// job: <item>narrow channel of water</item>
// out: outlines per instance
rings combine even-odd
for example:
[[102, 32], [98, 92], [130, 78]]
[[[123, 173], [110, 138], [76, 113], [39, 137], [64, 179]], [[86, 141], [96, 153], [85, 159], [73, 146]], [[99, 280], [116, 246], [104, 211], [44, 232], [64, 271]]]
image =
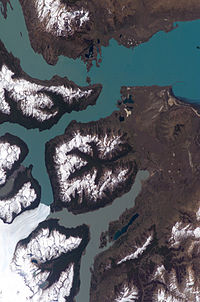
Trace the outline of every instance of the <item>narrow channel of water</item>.
[[[120, 98], [120, 94], [119, 90], [122, 85], [166, 85], [177, 83], [173, 85], [174, 92], [178, 95], [193, 99], [200, 99], [199, 83], [200, 79], [200, 50], [195, 47], [200, 44], [199, 32], [200, 26], [200, 20], [189, 22], [179, 23], [179, 27], [169, 33], [160, 32], [153, 36], [150, 41], [135, 48], [134, 51], [117, 45], [116, 41], [111, 41], [110, 46], [103, 49], [103, 61], [100, 68], [93, 67], [89, 74], [92, 78], [93, 82], [99, 82], [103, 84], [103, 90], [95, 106], [91, 106], [85, 111], [77, 113], [65, 114], [58, 123], [52, 129], [39, 133], [38, 130], [27, 130], [20, 126], [7, 123], [0, 126], [0, 135], [2, 135], [7, 131], [20, 137], [28, 144], [30, 152], [25, 162], [27, 164], [33, 164], [33, 174], [38, 180], [42, 187], [42, 202], [49, 205], [52, 201], [52, 193], [50, 183], [46, 171], [44, 160], [44, 148], [45, 142], [57, 135], [62, 134], [71, 120], [86, 122], [93, 120], [97, 120], [110, 114], [116, 109], [116, 101]], [[48, 65], [40, 55], [34, 53], [30, 45], [21, 7], [18, 1], [11, 1], [14, 9], [8, 9], [8, 18], [5, 20], [0, 16], [0, 37], [7, 47], [15, 56], [20, 58], [22, 67], [24, 71], [33, 76], [42, 79], [47, 79], [51, 77], [55, 74], [62, 76], [67, 76], [78, 84], [85, 85], [86, 69], [81, 61], [60, 57], [58, 64], [55, 66]]]
[[[36, 130], [28, 130], [18, 125], [7, 123], [0, 126], [0, 136], [7, 132], [18, 136], [26, 142], [30, 151], [25, 161], [26, 165], [33, 164], [33, 174], [42, 186], [42, 203], [48, 204], [52, 203], [52, 192], [48, 176], [46, 172], [44, 157], [44, 150], [45, 142], [57, 135], [62, 134], [70, 121], [74, 119], [78, 121], [87, 122], [93, 120], [97, 120], [110, 114], [116, 109], [116, 102], [120, 95], [119, 91], [122, 85], [173, 85], [173, 90], [176, 95], [196, 100], [200, 99], [199, 83], [200, 77], [200, 50], [196, 48], [200, 43], [199, 31], [200, 27], [200, 20], [191, 22], [179, 23], [179, 27], [169, 33], [158, 32], [150, 41], [139, 46], [133, 50], [118, 46], [116, 42], [112, 40], [109, 47], [102, 49], [103, 60], [100, 68], [93, 67], [89, 74], [94, 82], [99, 82], [103, 84], [103, 90], [96, 105], [82, 112], [64, 115], [57, 125], [50, 130], [40, 132]], [[18, 1], [11, 0], [14, 10], [9, 9], [7, 21], [0, 17], [0, 38], [4, 43], [8, 50], [12, 52], [15, 56], [20, 58], [23, 70], [32, 76], [42, 79], [49, 79], [55, 74], [65, 76], [81, 85], [86, 85], [85, 81], [87, 74], [84, 64], [79, 60], [75, 61], [64, 57], [60, 57], [58, 64], [54, 66], [47, 65], [41, 55], [35, 54], [31, 48], [21, 8]], [[125, 209], [133, 206], [133, 200], [141, 188], [140, 180], [147, 176], [146, 172], [139, 172], [132, 190], [121, 198], [114, 201], [112, 205], [91, 213], [75, 216], [65, 211], [51, 215], [51, 217], [62, 217], [62, 223], [68, 227], [75, 226], [85, 223], [90, 225], [91, 239], [81, 263], [81, 289], [76, 302], [89, 302], [90, 268], [93, 263], [94, 257], [99, 251], [99, 240], [101, 232], [106, 230], [110, 221], [117, 219]]]
[[[199, 72], [200, 68], [200, 49], [196, 48], [200, 45], [199, 28], [200, 30], [200, 20], [186, 22], [178, 22], [178, 27], [169, 33], [159, 32], [152, 37], [149, 41], [140, 45], [132, 50], [119, 45], [112, 39], [109, 47], [103, 48], [103, 61], [100, 68], [93, 67], [90, 73], [94, 82], [100, 82], [104, 85], [106, 93], [103, 95], [107, 97], [107, 107], [111, 103], [116, 101], [115, 96], [116, 90], [119, 91], [119, 87], [123, 85], [173, 85], [175, 94], [186, 98], [200, 100], [199, 84], [200, 76]], [[8, 9], [8, 18], [5, 20], [0, 16], [0, 38], [5, 44], [8, 50], [21, 59], [22, 68], [28, 73], [34, 77], [42, 79], [48, 79], [55, 74], [62, 76], [67, 76], [71, 79], [82, 85], [86, 84], [85, 80], [87, 75], [85, 66], [79, 59], [74, 60], [61, 56], [56, 66], [49, 66], [43, 59], [41, 55], [35, 54], [30, 45], [21, 7], [18, 1], [11, 1], [14, 9]], [[104, 108], [106, 114], [108, 108]], [[98, 118], [95, 114], [94, 119]], [[109, 92], [106, 88], [109, 87]]]
[[[45, 142], [57, 135], [62, 134], [71, 120], [86, 122], [93, 120], [97, 120], [110, 114], [116, 109], [116, 102], [120, 97], [120, 87], [123, 85], [168, 85], [173, 84], [174, 94], [191, 99], [200, 99], [199, 83], [200, 79], [200, 50], [196, 48], [200, 43], [199, 33], [200, 25], [200, 20], [196, 21], [179, 23], [179, 27], [169, 33], [160, 32], [155, 35], [146, 43], [140, 45], [133, 50], [122, 47], [112, 40], [109, 47], [103, 49], [103, 61], [100, 68], [93, 67], [89, 74], [92, 78], [93, 82], [99, 82], [103, 84], [103, 90], [97, 102], [97, 106], [90, 106], [87, 110], [77, 113], [65, 114], [58, 123], [50, 130], [39, 133], [38, 130], [27, 130], [20, 126], [7, 123], [0, 126], [0, 134], [2, 135], [7, 131], [20, 137], [28, 144], [30, 152], [25, 162], [27, 164], [34, 164], [33, 173], [40, 183], [42, 187], [42, 202], [48, 204], [52, 202], [52, 194], [49, 180], [46, 171], [44, 161], [44, 148]], [[29, 75], [42, 79], [47, 79], [51, 77], [55, 74], [62, 76], [67, 76], [78, 84], [85, 85], [85, 79], [87, 75], [85, 67], [81, 61], [60, 57], [58, 64], [55, 66], [51, 66], [46, 63], [41, 55], [35, 54], [31, 48], [25, 23], [20, 5], [18, 1], [11, 1], [14, 9], [8, 9], [8, 18], [5, 20], [0, 16], [0, 37], [6, 46], [15, 56], [20, 58], [22, 67]]]
[[138, 171], [134, 184], [129, 192], [121, 197], [116, 199], [112, 204], [106, 207], [93, 212], [88, 213], [79, 215], [74, 215], [65, 210], [50, 215], [49, 218], [59, 218], [61, 222], [58, 222], [66, 227], [76, 227], [76, 226], [84, 223], [90, 226], [90, 231], [91, 239], [86, 249], [86, 254], [82, 257], [80, 273], [81, 284], [80, 291], [76, 298], [76, 302], [89, 302], [89, 295], [91, 274], [90, 269], [93, 266], [94, 258], [97, 254], [106, 249], [110, 247], [112, 243], [108, 244], [104, 249], [99, 249], [100, 240], [100, 236], [102, 232], [108, 230], [108, 226], [111, 221], [117, 220], [122, 213], [126, 210], [134, 206], [134, 201], [136, 197], [139, 193], [141, 189], [141, 181], [145, 180], [150, 174], [146, 171]]

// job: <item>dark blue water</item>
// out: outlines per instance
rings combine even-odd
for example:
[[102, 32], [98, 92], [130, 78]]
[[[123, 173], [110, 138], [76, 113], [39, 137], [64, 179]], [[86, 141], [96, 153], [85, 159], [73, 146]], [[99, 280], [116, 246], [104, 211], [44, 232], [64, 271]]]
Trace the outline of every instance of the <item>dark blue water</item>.
[[[78, 121], [87, 122], [93, 120], [97, 120], [110, 114], [116, 109], [116, 103], [120, 96], [120, 87], [123, 85], [147, 86], [148, 85], [172, 85], [175, 95], [200, 103], [200, 50], [196, 47], [200, 45], [200, 20], [190, 22], [178, 23], [179, 27], [167, 34], [162, 32], [157, 33], [150, 41], [139, 46], [133, 50], [119, 46], [113, 39], [110, 43], [110, 46], [102, 49], [103, 60], [100, 68], [93, 67], [89, 74], [93, 82], [99, 82], [103, 84], [103, 90], [99, 98], [96, 106], [90, 107], [85, 111], [77, 113], [65, 114], [59, 122], [50, 130], [39, 133], [38, 130], [28, 130], [18, 125], [6, 123], [0, 126], [0, 135], [9, 132], [22, 138], [28, 145], [30, 151], [25, 163], [26, 165], [33, 164], [33, 174], [42, 186], [42, 202], [49, 205], [52, 201], [52, 192], [48, 176], [45, 169], [44, 152], [45, 142], [57, 135], [62, 134], [69, 122], [73, 119]], [[42, 79], [49, 79], [55, 74], [62, 76], [66, 76], [80, 85], [86, 85], [86, 80], [87, 73], [84, 64], [79, 60], [75, 61], [61, 56], [56, 66], [50, 66], [43, 60], [42, 56], [34, 53], [30, 45], [26, 28], [21, 8], [17, 0], [13, 1], [11, 0], [14, 11], [9, 10], [7, 21], [0, 16], [0, 38], [4, 43], [8, 50], [13, 52], [14, 56], [20, 58], [22, 67], [29, 75]], [[88, 302], [89, 297], [90, 268], [93, 258], [98, 251], [99, 237], [100, 233], [106, 229], [110, 220], [115, 219], [121, 214], [124, 196], [122, 196], [119, 203], [115, 203], [111, 206], [104, 209], [106, 214], [102, 215], [103, 208], [94, 213], [90, 213], [82, 215], [75, 221], [75, 225], [79, 225], [83, 221], [88, 223], [87, 215], [93, 215], [90, 221], [91, 233], [91, 241], [87, 249], [87, 254], [82, 258], [81, 274], [82, 286], [77, 301]], [[124, 233], [130, 225], [137, 217], [133, 216], [126, 227], [125, 226], [115, 234], [115, 239]], [[68, 219], [64, 213], [64, 221], [72, 227], [74, 219], [73, 214], [67, 213]], [[130, 207], [133, 206], [132, 197], [132, 193], [130, 192]], [[118, 212], [115, 207], [119, 207]], [[110, 217], [106, 217], [109, 212]], [[92, 218], [95, 218], [92, 224]]]
[[[93, 82], [99, 82], [103, 84], [103, 89], [96, 106], [90, 107], [85, 111], [77, 113], [65, 114], [59, 122], [50, 130], [39, 133], [38, 130], [27, 130], [20, 126], [7, 123], [0, 127], [0, 135], [2, 135], [7, 131], [20, 137], [28, 144], [30, 152], [25, 162], [27, 164], [34, 164], [33, 173], [42, 186], [42, 202], [48, 204], [52, 202], [52, 193], [50, 183], [46, 171], [44, 161], [44, 148], [45, 142], [57, 135], [61, 134], [72, 119], [79, 121], [86, 122], [93, 120], [97, 120], [110, 114], [116, 109], [116, 103], [120, 96], [120, 87], [123, 85], [139, 85], [143, 86], [148, 85], [173, 85], [173, 90], [176, 95], [198, 102], [200, 99], [200, 50], [196, 48], [200, 43], [200, 20], [197, 21], [178, 23], [179, 27], [168, 33], [160, 32], [153, 36], [149, 42], [144, 43], [133, 50], [119, 46], [113, 39], [110, 43], [110, 46], [102, 49], [103, 60], [99, 69], [95, 65], [91, 70], [89, 74]], [[85, 66], [80, 60], [76, 60], [60, 57], [58, 64], [55, 66], [48, 65], [43, 59], [41, 55], [35, 54], [31, 48], [21, 8], [18, 1], [12, 1], [14, 10], [9, 9], [7, 21], [0, 17], [0, 37], [9, 51], [11, 51], [15, 56], [20, 58], [22, 67], [29, 75], [42, 79], [49, 79], [55, 74], [68, 77], [72, 80], [81, 85], [86, 85], [85, 81], [87, 74]]]
[[117, 231], [114, 236], [114, 240], [116, 240], [122, 235], [127, 232], [128, 229], [131, 224], [132, 226], [132, 224], [139, 216], [139, 215], [137, 212], [130, 220], [127, 225], [125, 225], [122, 229]]

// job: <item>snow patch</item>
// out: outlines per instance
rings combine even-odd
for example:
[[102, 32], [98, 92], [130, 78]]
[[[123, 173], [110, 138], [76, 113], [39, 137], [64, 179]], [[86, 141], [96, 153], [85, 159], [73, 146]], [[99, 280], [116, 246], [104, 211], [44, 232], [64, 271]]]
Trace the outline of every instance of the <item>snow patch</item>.
[[164, 275], [166, 271], [164, 267], [164, 265], [159, 266], [157, 267], [153, 277], [154, 280], [158, 280], [163, 283], [165, 282], [164, 279]]
[[21, 153], [21, 148], [16, 145], [11, 145], [11, 144], [7, 142], [2, 142], [4, 143], [0, 143], [0, 185], [3, 185], [6, 181], [7, 176], [6, 174], [6, 170], [11, 170], [13, 166], [14, 163], [18, 161]]
[[182, 299], [177, 299], [177, 298], [172, 296], [170, 293], [166, 292], [163, 288], [159, 288], [154, 294], [153, 298], [153, 302], [183, 302]]
[[78, 247], [83, 239], [71, 236], [68, 238], [63, 234], [56, 230], [50, 232], [48, 228], [43, 228], [37, 233], [36, 237], [31, 240], [26, 246], [19, 246], [16, 251], [14, 260], [16, 267], [21, 267], [27, 263], [27, 267], [35, 267], [35, 264], [31, 262], [32, 258], [36, 259], [38, 263], [44, 263], [47, 261], [52, 260], [59, 257], [62, 253], [66, 253]]
[[[1, 258], [0, 265], [0, 272], [5, 272], [8, 268], [11, 262], [15, 249], [17, 243], [21, 240], [27, 237], [37, 226], [41, 221], [45, 220], [50, 213], [50, 207], [43, 204], [40, 204], [38, 207], [32, 210], [28, 210], [22, 213], [18, 216], [15, 219], [11, 224], [4, 223], [1, 219], [0, 222], [0, 260]], [[1, 287], [1, 282], [0, 285]]]
[[24, 116], [34, 118], [40, 122], [50, 119], [58, 114], [58, 110], [54, 110], [54, 104], [50, 97], [45, 94], [45, 91], [55, 93], [61, 95], [65, 103], [72, 104], [72, 100], [74, 102], [83, 97], [87, 98], [91, 94], [92, 90], [83, 91], [79, 88], [74, 89], [71, 87], [67, 87], [63, 85], [57, 86], [44, 86], [33, 83], [21, 78], [13, 78], [14, 73], [5, 65], [3, 65], [0, 74], [0, 111], [3, 113], [8, 115], [11, 114], [11, 110], [10, 106], [7, 102], [5, 96], [5, 90], [8, 92], [13, 101], [18, 103], [18, 105]]
[[136, 245], [136, 251], [133, 253], [125, 257], [121, 260], [117, 262], [118, 265], [124, 262], [138, 258], [138, 256], [140, 256], [145, 251], [147, 247], [151, 242], [153, 238], [151, 235], [150, 235], [142, 246], [143, 247], [137, 247]]
[[114, 191], [120, 183], [123, 183], [128, 173], [128, 168], [120, 168], [113, 170], [110, 168], [104, 169], [103, 173], [96, 184], [97, 171], [96, 167], [92, 167], [90, 170], [86, 170], [84, 174], [81, 178], [78, 177], [70, 178], [71, 174], [78, 171], [83, 167], [85, 167], [88, 163], [86, 160], [82, 159], [80, 155], [74, 154], [69, 152], [74, 150], [78, 150], [83, 153], [88, 155], [92, 158], [93, 154], [93, 150], [90, 143], [94, 143], [99, 153], [98, 155], [100, 159], [111, 159], [113, 156], [113, 152], [120, 151], [120, 147], [119, 146], [122, 142], [119, 136], [114, 136], [110, 139], [106, 134], [104, 137], [100, 138], [94, 135], [81, 135], [79, 131], [77, 131], [72, 139], [57, 146], [55, 151], [54, 160], [55, 168], [59, 182], [60, 188], [60, 197], [63, 202], [69, 203], [76, 193], [79, 195], [79, 201], [81, 204], [84, 194], [90, 197], [91, 200], [95, 202], [99, 198], [103, 197], [107, 189]]
[[89, 21], [89, 11], [82, 8], [79, 10], [73, 10], [72, 8], [68, 7], [63, 3], [59, 0], [35, 0], [35, 6], [39, 20], [43, 23], [47, 32], [51, 32], [57, 36], [72, 36], [78, 29], [83, 27], [83, 25]]
[[27, 302], [28, 300], [26, 299], [29, 289], [25, 285], [22, 278], [17, 274], [13, 273], [10, 269], [10, 265], [17, 243], [21, 240], [27, 237], [37, 226], [41, 221], [45, 220], [50, 213], [50, 207], [43, 204], [41, 204], [35, 209], [24, 212], [15, 219], [11, 224], [7, 224], [0, 220], [0, 277], [0, 301], [5, 302], [14, 302], [12, 301], [21, 302]]
[[171, 236], [169, 240], [169, 244], [170, 243], [172, 247], [177, 247], [180, 245], [181, 241], [185, 240], [190, 237], [196, 239], [200, 240], [200, 227], [193, 228], [191, 224], [188, 224], [186, 225], [181, 222], [176, 222], [176, 223], [172, 228]]
[[200, 207], [196, 213], [197, 222], [198, 221], [200, 221]]
[[134, 302], [138, 300], [138, 289], [134, 286], [133, 285], [130, 289], [127, 285], [124, 285], [124, 286], [117, 298], [113, 301], [118, 302]]
[[6, 223], [10, 223], [11, 222], [13, 218], [13, 213], [18, 214], [22, 211], [22, 207], [25, 208], [29, 207], [36, 199], [37, 195], [35, 191], [31, 186], [31, 182], [26, 182], [22, 187], [17, 193], [16, 195], [9, 199], [0, 200], [0, 219], [3, 219]]
[[187, 268], [186, 273], [181, 283], [177, 281], [177, 278], [175, 269], [172, 269], [170, 273], [169, 272], [168, 274], [163, 265], [156, 269], [156, 272], [153, 279], [162, 283], [165, 285], [165, 288], [160, 288], [156, 290], [153, 296], [153, 301], [159, 302], [162, 301], [173, 301], [177, 302], [190, 301], [200, 302], [200, 289], [196, 280], [195, 276], [194, 271], [190, 265]]

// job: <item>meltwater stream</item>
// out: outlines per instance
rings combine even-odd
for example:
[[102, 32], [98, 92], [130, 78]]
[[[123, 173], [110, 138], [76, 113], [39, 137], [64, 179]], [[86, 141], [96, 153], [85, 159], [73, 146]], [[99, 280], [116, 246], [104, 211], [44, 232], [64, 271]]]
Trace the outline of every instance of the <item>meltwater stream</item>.
[[[89, 73], [93, 83], [103, 83], [103, 90], [95, 106], [89, 107], [83, 112], [74, 112], [70, 114], [65, 114], [58, 123], [52, 129], [41, 132], [37, 130], [28, 130], [16, 124], [6, 123], [0, 126], [0, 136], [8, 132], [18, 136], [26, 142], [29, 148], [29, 154], [24, 163], [26, 165], [33, 164], [33, 175], [39, 182], [42, 188], [42, 203], [49, 205], [52, 201], [52, 192], [45, 166], [44, 155], [45, 142], [58, 135], [62, 134], [71, 120], [86, 122], [108, 116], [116, 109], [116, 102], [120, 97], [120, 88], [123, 84], [127, 86], [164, 85], [172, 85], [174, 94], [200, 103], [200, 51], [197, 47], [200, 43], [199, 31], [200, 27], [200, 20], [190, 22], [178, 23], [179, 27], [168, 33], [160, 32], [155, 35], [147, 42], [137, 47], [133, 50], [122, 47], [112, 40], [109, 47], [103, 48], [102, 53], [103, 59], [100, 68], [93, 67]], [[85, 66], [81, 61], [60, 57], [57, 66], [51, 66], [46, 63], [41, 55], [35, 54], [30, 45], [21, 7], [18, 1], [11, 1], [13, 8], [8, 10], [8, 17], [5, 21], [0, 15], [0, 37], [7, 49], [20, 59], [23, 70], [33, 77], [41, 79], [49, 79], [54, 75], [66, 76], [80, 85], [86, 85], [86, 78], [87, 74]], [[133, 200], [140, 190], [140, 180], [148, 176], [148, 172], [140, 171], [137, 176], [136, 181], [130, 192], [115, 200], [112, 205], [91, 213], [76, 216], [65, 211], [51, 215], [53, 217], [60, 217], [62, 223], [68, 227], [75, 226], [85, 223], [90, 225], [91, 239], [82, 260], [81, 267], [81, 287], [80, 292], [76, 299], [77, 302], [89, 302], [90, 270], [94, 257], [98, 252], [99, 238], [101, 231], [106, 230], [110, 221], [117, 219], [126, 208], [133, 206]]]

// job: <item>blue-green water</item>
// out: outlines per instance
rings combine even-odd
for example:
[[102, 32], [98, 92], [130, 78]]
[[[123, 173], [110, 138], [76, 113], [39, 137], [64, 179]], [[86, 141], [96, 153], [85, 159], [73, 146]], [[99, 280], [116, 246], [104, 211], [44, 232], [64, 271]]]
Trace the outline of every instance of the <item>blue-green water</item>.
[[[34, 165], [33, 174], [39, 181], [42, 186], [42, 202], [48, 204], [52, 201], [52, 193], [48, 177], [46, 173], [44, 161], [44, 148], [45, 142], [57, 135], [62, 134], [70, 121], [74, 119], [78, 121], [86, 122], [92, 120], [97, 120], [110, 114], [116, 109], [116, 102], [120, 97], [120, 87], [123, 85], [172, 85], [175, 95], [197, 100], [200, 99], [200, 90], [199, 86], [200, 74], [200, 51], [196, 47], [200, 42], [199, 32], [200, 26], [200, 20], [195, 21], [179, 23], [179, 27], [169, 33], [160, 32], [153, 36], [150, 41], [139, 46], [133, 50], [124, 48], [112, 40], [109, 47], [103, 49], [103, 60], [99, 69], [95, 65], [89, 73], [94, 83], [99, 82], [103, 84], [103, 90], [97, 102], [96, 106], [90, 107], [85, 111], [77, 113], [65, 114], [59, 122], [50, 130], [39, 133], [38, 130], [27, 130], [20, 126], [7, 123], [0, 126], [0, 134], [4, 134], [7, 131], [19, 136], [28, 144], [30, 152], [25, 162], [27, 164], [31, 163]], [[9, 7], [7, 20], [0, 18], [0, 38], [4, 43], [8, 50], [21, 60], [21, 65], [24, 71], [30, 75], [42, 79], [49, 79], [55, 74], [62, 76], [66, 76], [70, 79], [81, 85], [86, 85], [85, 81], [87, 74], [84, 64], [79, 60], [68, 59], [61, 56], [56, 66], [51, 66], [46, 63], [41, 55], [35, 54], [30, 45], [26, 28], [21, 8], [18, 1], [13, 1], [13, 11]]]
[[[200, 77], [200, 51], [196, 48], [200, 43], [199, 28], [200, 30], [200, 20], [191, 22], [179, 23], [179, 27], [167, 34], [162, 32], [157, 33], [150, 41], [139, 46], [133, 50], [118, 46], [114, 40], [110, 41], [110, 46], [102, 49], [103, 60], [100, 68], [93, 67], [89, 74], [93, 83], [99, 82], [103, 84], [103, 90], [97, 102], [97, 106], [90, 107], [85, 111], [77, 113], [65, 114], [57, 125], [46, 131], [40, 132], [37, 130], [27, 130], [19, 125], [7, 123], [0, 126], [0, 135], [9, 132], [22, 138], [27, 144], [30, 151], [25, 163], [26, 165], [33, 164], [33, 174], [42, 186], [42, 203], [49, 204], [52, 202], [52, 191], [45, 167], [44, 152], [45, 142], [57, 135], [62, 134], [70, 121], [74, 119], [78, 121], [86, 122], [108, 116], [116, 109], [116, 102], [120, 97], [120, 87], [123, 85], [129, 86], [134, 85], [173, 85], [173, 90], [176, 95], [192, 100], [200, 100], [200, 87], [199, 83]], [[33, 77], [44, 79], [48, 79], [57, 74], [61, 76], [66, 76], [80, 85], [86, 85], [86, 80], [87, 73], [84, 64], [79, 60], [75, 61], [71, 59], [60, 57], [57, 66], [49, 66], [44, 60], [41, 55], [35, 54], [31, 48], [22, 12], [19, 1], [12, 1], [13, 11], [9, 8], [7, 21], [0, 17], [0, 38], [4, 43], [8, 50], [12, 52], [16, 57], [20, 58], [23, 70]], [[99, 252], [98, 247], [100, 232], [106, 230], [110, 220], [118, 218], [125, 206], [129, 207], [133, 206], [133, 200], [139, 191], [140, 182], [137, 179], [131, 191], [108, 207], [99, 210], [94, 213], [88, 213], [74, 217], [71, 213], [59, 213], [54, 215], [63, 216], [63, 220], [66, 226], [75, 226], [85, 222], [90, 225], [91, 233], [91, 240], [87, 248], [86, 255], [83, 257], [81, 267], [81, 289], [76, 302], [89, 302], [90, 265], [92, 265], [93, 257]]]

